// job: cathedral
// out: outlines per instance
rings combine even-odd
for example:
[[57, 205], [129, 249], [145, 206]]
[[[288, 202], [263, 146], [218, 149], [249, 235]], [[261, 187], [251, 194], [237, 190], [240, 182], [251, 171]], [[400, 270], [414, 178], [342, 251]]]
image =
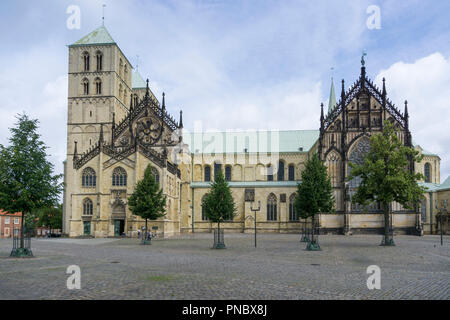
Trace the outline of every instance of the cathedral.
[[236, 218], [221, 225], [229, 232], [253, 232], [256, 223], [258, 232], [299, 233], [303, 225], [294, 208], [294, 199], [305, 163], [315, 152], [326, 163], [334, 191], [336, 208], [333, 212], [320, 214], [318, 221], [322, 233], [350, 234], [355, 233], [382, 233], [385, 218], [378, 205], [363, 207], [352, 203], [351, 199], [359, 183], [358, 179], [345, 182], [350, 170], [349, 162], [360, 163], [368, 149], [370, 136], [380, 132], [387, 121], [394, 123], [404, 144], [415, 147], [424, 157], [420, 163], [411, 163], [408, 169], [423, 173], [426, 180], [420, 183], [429, 188], [421, 204], [412, 211], [392, 202], [392, 224], [396, 233], [413, 234], [434, 233], [436, 229], [434, 202], [449, 194], [450, 180], [440, 184], [440, 157], [413, 143], [406, 100], [402, 111], [389, 100], [384, 79], [381, 90], [367, 76], [363, 59], [357, 80], [346, 89], [343, 79], [338, 102], [332, 81], [328, 109], [322, 105], [317, 130], [196, 132], [183, 132], [182, 110], [175, 118], [167, 112], [164, 93], [160, 100], [154, 95], [149, 85], [132, 65], [105, 27], [101, 26], [81, 39], [69, 46], [67, 157], [64, 163], [64, 179], [63, 232], [72, 237], [84, 236], [107, 237], [124, 235], [135, 236], [144, 225], [144, 220], [132, 214], [127, 205], [127, 200], [149, 164], [167, 199], [165, 217], [149, 222], [150, 227], [163, 237], [192, 232], [210, 232], [216, 226], [208, 221], [202, 210], [201, 202], [218, 172], [222, 171], [231, 188], [237, 209]]

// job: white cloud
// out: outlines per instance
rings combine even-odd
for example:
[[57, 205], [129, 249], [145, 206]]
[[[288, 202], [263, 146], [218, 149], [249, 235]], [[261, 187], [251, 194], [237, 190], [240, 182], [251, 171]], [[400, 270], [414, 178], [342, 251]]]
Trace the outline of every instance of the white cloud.
[[408, 100], [408, 109], [410, 116], [410, 127], [415, 143], [421, 145], [424, 149], [437, 154], [441, 157], [441, 182], [450, 174], [450, 135], [449, 131], [450, 125], [450, 57], [444, 57], [441, 53], [437, 52], [419, 59], [412, 63], [398, 62], [393, 64], [385, 70], [381, 70], [376, 78], [376, 83], [381, 83], [383, 77], [386, 78], [387, 93], [391, 100], [403, 111], [404, 107], [404, 101]]

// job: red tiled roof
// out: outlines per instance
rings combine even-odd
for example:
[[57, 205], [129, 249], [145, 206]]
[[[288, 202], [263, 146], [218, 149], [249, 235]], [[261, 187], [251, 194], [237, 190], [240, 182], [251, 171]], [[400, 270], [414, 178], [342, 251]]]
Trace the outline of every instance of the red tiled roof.
[[1, 215], [6, 216], [6, 215], [11, 216], [17, 216], [21, 217], [22, 215], [22, 213], [21, 212], [11, 213], [6, 212], [1, 209], [0, 210], [0, 217]]

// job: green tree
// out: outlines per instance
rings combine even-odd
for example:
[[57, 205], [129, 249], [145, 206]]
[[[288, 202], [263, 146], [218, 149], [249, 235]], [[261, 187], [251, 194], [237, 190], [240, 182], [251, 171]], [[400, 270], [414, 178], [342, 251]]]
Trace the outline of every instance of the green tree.
[[38, 120], [30, 118], [25, 114], [15, 116], [18, 121], [13, 128], [10, 128], [11, 134], [9, 141], [10, 145], [6, 147], [0, 144], [0, 208], [11, 213], [18, 212], [22, 212], [24, 218], [21, 221], [21, 235], [20, 248], [11, 255], [31, 255], [31, 252], [24, 248], [24, 221], [29, 213], [41, 208], [55, 205], [63, 188], [63, 183], [59, 182], [63, 175], [53, 175], [53, 165], [48, 161], [46, 152], [47, 148], [37, 132], [38, 126]]
[[[236, 208], [232, 194], [228, 183], [225, 179], [223, 174], [220, 170], [215, 178], [215, 181], [211, 184], [211, 188], [209, 192], [204, 197], [202, 202], [202, 206], [206, 216], [210, 221], [218, 224], [218, 235], [220, 232], [220, 223], [227, 220], [231, 220], [235, 217], [236, 213]], [[225, 247], [224, 243], [218, 243], [216, 248], [223, 248]]]
[[143, 179], [138, 182], [132, 195], [128, 199], [129, 207], [132, 213], [145, 219], [145, 228], [146, 232], [143, 236], [143, 244], [147, 244], [148, 225], [147, 224], [148, 219], [154, 220], [165, 215], [166, 205], [166, 197], [163, 193], [153, 174], [151, 165], [149, 164], [145, 170]]
[[383, 133], [375, 134], [370, 138], [370, 149], [364, 158], [364, 163], [359, 165], [350, 163], [351, 171], [347, 179], [349, 181], [356, 177], [360, 176], [361, 182], [356, 192], [352, 197], [352, 202], [364, 205], [377, 202], [381, 204], [382, 209], [384, 212], [384, 237], [381, 245], [395, 245], [390, 230], [391, 209], [390, 204], [393, 202], [398, 202], [406, 208], [411, 209], [419, 202], [425, 190], [425, 188], [418, 185], [417, 181], [424, 178], [422, 174], [412, 172], [408, 169], [413, 162], [419, 162], [422, 158], [415, 149], [404, 145], [397, 135], [397, 131], [390, 122], [386, 122], [382, 132]]
[[320, 250], [317, 237], [314, 233], [315, 219], [315, 214], [322, 212], [329, 212], [333, 210], [334, 202], [333, 192], [330, 180], [328, 176], [327, 169], [323, 162], [319, 158], [317, 154], [313, 154], [313, 156], [306, 162], [305, 169], [302, 173], [302, 180], [297, 187], [297, 194], [295, 202], [296, 209], [300, 217], [304, 219], [311, 217], [312, 223], [311, 239], [309, 239], [307, 247], [308, 250]]
[[59, 204], [57, 207], [50, 207], [39, 210], [38, 217], [38, 226], [43, 227], [48, 227], [49, 229], [49, 233], [51, 234], [52, 229], [62, 229], [62, 208]]

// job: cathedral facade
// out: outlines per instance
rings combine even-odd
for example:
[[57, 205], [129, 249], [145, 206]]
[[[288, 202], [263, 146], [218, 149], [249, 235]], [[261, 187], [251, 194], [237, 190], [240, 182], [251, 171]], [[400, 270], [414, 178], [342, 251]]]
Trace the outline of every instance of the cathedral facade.
[[[182, 111], [177, 119], [167, 113], [164, 94], [159, 102], [148, 85], [138, 73], [105, 28], [101, 27], [69, 46], [69, 65], [67, 158], [64, 164], [64, 176], [65, 182], [63, 232], [73, 237], [80, 236], [108, 237], [126, 234], [133, 237], [145, 222], [130, 212], [126, 201], [149, 164], [167, 199], [165, 216], [148, 224], [164, 237], [186, 232], [210, 232], [216, 226], [208, 221], [202, 210], [201, 202], [216, 174], [221, 170], [229, 183], [238, 210], [235, 218], [222, 224], [229, 232], [253, 232], [256, 223], [258, 230], [265, 232], [299, 232], [302, 224], [293, 206], [297, 187], [307, 160], [315, 153], [326, 163], [334, 190], [336, 202], [334, 212], [320, 214], [318, 219], [322, 232], [343, 233], [378, 233], [383, 229], [383, 214], [377, 205], [362, 207], [351, 203], [351, 197], [360, 182], [356, 179], [346, 183], [350, 162], [359, 163], [368, 149], [370, 136], [380, 132], [387, 121], [394, 123], [404, 144], [415, 148], [425, 156], [421, 163], [410, 163], [408, 170], [425, 173], [424, 185], [440, 185], [440, 157], [412, 144], [407, 103], [402, 112], [388, 99], [384, 79], [381, 91], [366, 75], [364, 61], [357, 81], [346, 90], [343, 81], [339, 102], [335, 97], [333, 83], [327, 112], [322, 105], [319, 130], [307, 130], [240, 132], [183, 132]], [[393, 226], [398, 233], [416, 234], [433, 229], [433, 212], [429, 193], [424, 195], [424, 202], [413, 210], [407, 210], [397, 203], [392, 204]]]

